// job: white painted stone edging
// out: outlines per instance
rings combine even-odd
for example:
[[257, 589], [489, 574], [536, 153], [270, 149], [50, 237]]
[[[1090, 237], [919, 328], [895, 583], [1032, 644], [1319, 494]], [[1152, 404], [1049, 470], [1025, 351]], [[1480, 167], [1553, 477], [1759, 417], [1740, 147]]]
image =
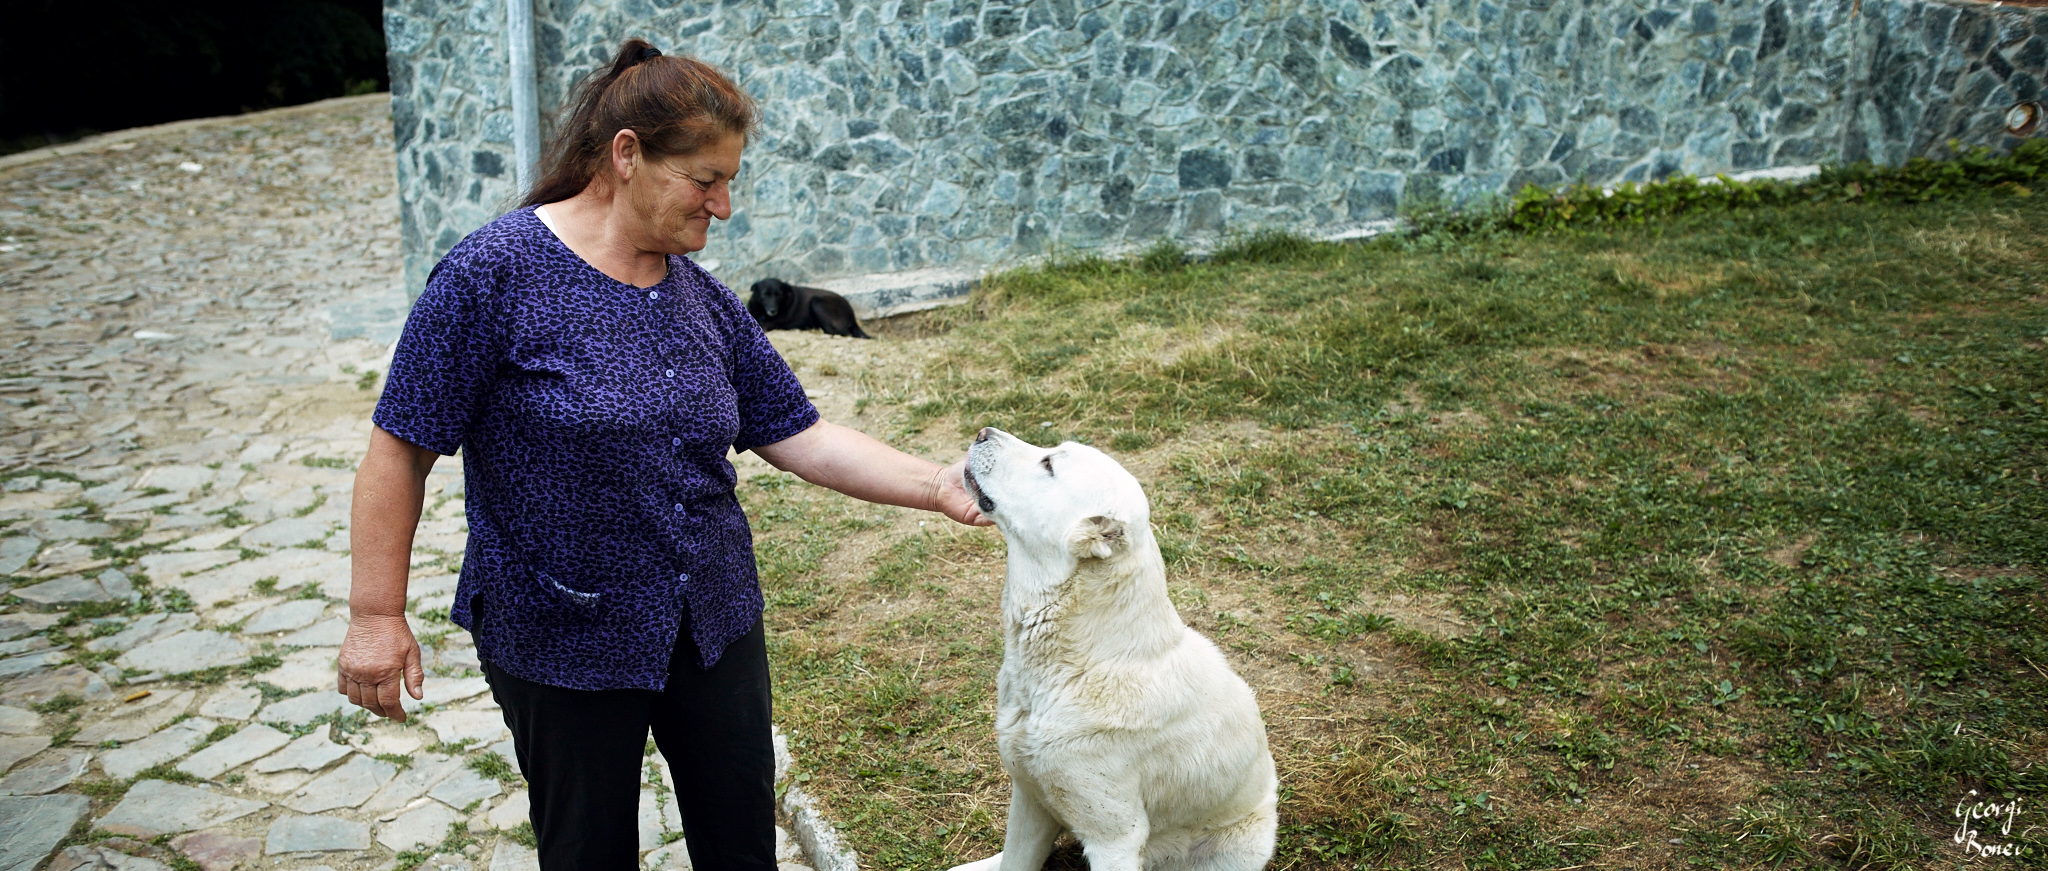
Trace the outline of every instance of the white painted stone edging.
[[814, 799], [788, 777], [793, 762], [784, 733], [777, 726], [773, 734], [777, 784], [782, 788], [777, 810], [786, 818], [788, 827], [816, 871], [860, 871], [857, 855], [840, 841], [836, 828], [819, 811]]

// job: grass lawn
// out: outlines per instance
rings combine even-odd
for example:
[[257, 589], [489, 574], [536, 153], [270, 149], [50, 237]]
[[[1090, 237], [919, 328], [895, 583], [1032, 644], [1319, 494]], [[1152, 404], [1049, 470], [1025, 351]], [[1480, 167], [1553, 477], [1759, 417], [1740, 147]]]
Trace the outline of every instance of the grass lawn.
[[[1182, 618], [1219, 643], [1259, 694], [1282, 782], [1278, 868], [2048, 867], [2048, 493], [2048, 196], [1913, 205], [1824, 204], [1695, 215], [1646, 226], [1565, 234], [1327, 244], [1263, 236], [1187, 266], [1166, 250], [1126, 262], [1087, 260], [992, 278], [969, 305], [890, 328], [929, 347], [917, 390], [875, 391], [862, 405], [895, 421], [896, 435], [964, 447], [976, 427], [994, 424], [1042, 445], [1073, 438], [1110, 450], [1146, 483]], [[992, 737], [1003, 542], [993, 531], [911, 521], [772, 474], [740, 488], [759, 537], [780, 720], [794, 734], [800, 777], [870, 868], [940, 869], [999, 850], [1008, 789]], [[1978, 841], [2032, 851], [2018, 858], [1968, 858], [1956, 842], [1958, 803], [2020, 799], [2016, 825], [1977, 821]]]

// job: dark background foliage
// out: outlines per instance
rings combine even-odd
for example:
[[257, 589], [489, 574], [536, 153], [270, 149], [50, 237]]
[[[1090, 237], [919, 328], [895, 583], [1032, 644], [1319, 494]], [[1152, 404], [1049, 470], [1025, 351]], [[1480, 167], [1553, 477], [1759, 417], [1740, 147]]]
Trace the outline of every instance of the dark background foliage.
[[71, 0], [10, 0], [0, 35], [0, 153], [24, 150], [95, 133], [188, 118], [222, 115], [385, 89], [388, 85], [380, 0], [135, 0], [89, 3]]

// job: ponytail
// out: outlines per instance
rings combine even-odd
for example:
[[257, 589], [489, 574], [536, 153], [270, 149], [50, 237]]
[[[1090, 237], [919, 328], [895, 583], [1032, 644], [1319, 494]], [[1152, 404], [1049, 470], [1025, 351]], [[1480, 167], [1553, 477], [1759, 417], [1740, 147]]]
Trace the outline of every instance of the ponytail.
[[632, 129], [649, 157], [691, 154], [730, 135], [746, 136], [757, 122], [753, 99], [712, 66], [688, 57], [665, 55], [645, 39], [625, 39], [608, 68], [593, 72], [578, 85], [563, 120], [544, 153], [535, 182], [522, 201], [524, 207], [565, 200], [584, 191], [608, 162], [611, 143], [619, 130]]

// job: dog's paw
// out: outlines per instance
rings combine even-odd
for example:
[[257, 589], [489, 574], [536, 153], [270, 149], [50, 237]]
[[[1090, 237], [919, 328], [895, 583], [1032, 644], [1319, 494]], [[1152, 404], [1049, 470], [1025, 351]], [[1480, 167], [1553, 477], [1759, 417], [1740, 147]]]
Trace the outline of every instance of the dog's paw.
[[1002, 858], [1002, 853], [1000, 852], [992, 856], [975, 862], [956, 866], [949, 871], [998, 871]]

